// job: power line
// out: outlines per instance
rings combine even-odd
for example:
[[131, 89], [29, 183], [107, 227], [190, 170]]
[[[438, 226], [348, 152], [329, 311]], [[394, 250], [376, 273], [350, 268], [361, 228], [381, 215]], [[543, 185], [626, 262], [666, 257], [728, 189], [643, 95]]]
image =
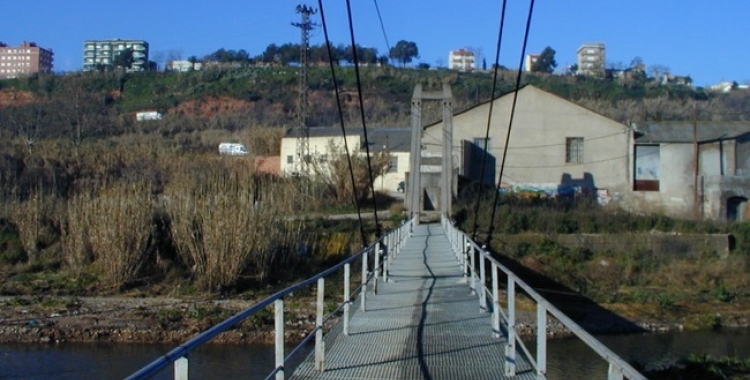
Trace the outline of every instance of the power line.
[[[518, 94], [520, 87], [522, 72], [527, 44], [531, 25], [534, 5], [534, 0], [531, 0], [529, 10], [524, 37], [523, 45], [519, 62], [518, 71], [516, 82], [516, 86], [513, 98], [508, 127], [505, 141], [507, 146], [509, 140], [511, 131], [516, 107]], [[500, 188], [508, 150], [507, 148], [503, 152], [500, 169], [499, 177], [495, 193], [491, 218], [490, 225], [487, 236], [486, 245], [489, 246], [495, 223], [495, 219]]]
[[351, 42], [357, 87], [361, 121], [363, 128], [364, 142], [366, 150], [366, 155], [370, 187], [373, 200], [373, 210], [376, 228], [376, 235], [379, 239], [382, 233], [381, 226], [378, 219], [377, 210], [377, 204], [371, 160], [366, 122], [365, 117], [364, 104], [362, 92], [361, 79], [359, 67], [359, 63], [356, 45], [350, 1], [351, 0], [346, 1]]
[[[318, 0], [318, 2], [325, 39], [329, 60], [329, 65], [333, 82], [335, 93], [337, 107], [347, 160], [351, 183], [352, 183], [352, 195], [357, 211], [360, 230], [360, 234], [361, 242], [363, 247], [367, 245], [367, 239], [364, 229], [364, 225], [359, 201], [354, 190], [355, 180], [354, 175], [353, 166], [347, 140], [342, 106], [340, 98], [340, 93], [333, 60], [333, 56], [323, 7], [322, 0]], [[374, 211], [377, 219], [377, 210]]]
[[[495, 100], [495, 95], [497, 84], [497, 80], [499, 69], [499, 59], [501, 48], [505, 17], [507, 1], [504, 0], [502, 5], [500, 25], [498, 33], [498, 37], [495, 58], [493, 80], [492, 90], [485, 136], [484, 141], [484, 152], [480, 167], [480, 176], [481, 186], [484, 186], [484, 177], [485, 169], [488, 153], [488, 146], [490, 129], [492, 116]], [[482, 191], [478, 192], [475, 207], [475, 217], [473, 223], [472, 240], [476, 240], [476, 235], [478, 227], [478, 216]]]
[[386, 32], [381, 14], [378, 4], [377, 0], [374, 0], [374, 2], [381, 28], [386, 44], [386, 46], [388, 50], [385, 54], [389, 54], [391, 49]]

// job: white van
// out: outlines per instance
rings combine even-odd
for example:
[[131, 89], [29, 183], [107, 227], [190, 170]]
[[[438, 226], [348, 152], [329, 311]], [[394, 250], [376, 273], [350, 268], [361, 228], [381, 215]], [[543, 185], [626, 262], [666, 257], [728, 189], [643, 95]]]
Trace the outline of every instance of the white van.
[[246, 148], [243, 144], [237, 143], [220, 143], [219, 146], [219, 153], [226, 155], [245, 155], [249, 153]]

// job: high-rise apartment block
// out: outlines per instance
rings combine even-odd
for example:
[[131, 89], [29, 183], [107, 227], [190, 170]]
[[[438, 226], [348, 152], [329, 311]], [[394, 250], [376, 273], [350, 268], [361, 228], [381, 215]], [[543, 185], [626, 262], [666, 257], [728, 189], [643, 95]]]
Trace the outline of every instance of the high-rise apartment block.
[[464, 71], [472, 71], [475, 67], [475, 54], [469, 50], [463, 49], [454, 50], [449, 53], [449, 69], [452, 69]]
[[47, 73], [52, 72], [53, 64], [53, 54], [52, 50], [42, 48], [33, 42], [23, 42], [19, 47], [11, 47], [4, 43], [0, 42], [0, 79], [7, 79], [27, 76], [36, 73]]
[[593, 76], [605, 76], [605, 66], [606, 62], [605, 47], [605, 43], [584, 43], [578, 48], [577, 54], [578, 74]]
[[134, 61], [129, 71], [144, 71], [148, 66], [148, 58], [149, 46], [147, 42], [143, 40], [133, 40], [113, 39], [111, 40], [88, 40], [84, 43], [83, 66], [83, 71], [102, 70], [111, 70], [114, 66], [114, 62], [118, 55], [132, 48]]

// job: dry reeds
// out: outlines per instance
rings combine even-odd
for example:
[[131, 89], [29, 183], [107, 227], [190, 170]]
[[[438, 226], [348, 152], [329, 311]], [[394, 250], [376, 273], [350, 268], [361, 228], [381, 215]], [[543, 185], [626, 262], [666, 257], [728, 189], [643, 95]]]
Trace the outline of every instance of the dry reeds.
[[259, 201], [256, 195], [257, 182], [253, 176], [251, 160], [215, 160], [198, 175], [188, 167], [175, 174], [174, 180], [167, 189], [167, 210], [172, 222], [172, 238], [181, 257], [191, 269], [198, 286], [205, 290], [214, 291], [234, 286], [242, 274], [252, 269], [254, 275], [264, 281], [272, 264], [278, 261], [280, 252], [284, 252], [283, 247], [295, 246], [291, 243], [298, 238], [299, 230], [294, 228], [294, 221], [284, 221], [279, 207], [267, 200]]
[[85, 265], [91, 260], [93, 267], [102, 275], [101, 279], [106, 286], [120, 287], [134, 280], [148, 257], [149, 250], [154, 229], [152, 220], [154, 211], [151, 195], [151, 187], [143, 182], [133, 182], [104, 186], [101, 190], [77, 196], [68, 203], [67, 216], [62, 224], [62, 248], [65, 259], [74, 274], [79, 274]]

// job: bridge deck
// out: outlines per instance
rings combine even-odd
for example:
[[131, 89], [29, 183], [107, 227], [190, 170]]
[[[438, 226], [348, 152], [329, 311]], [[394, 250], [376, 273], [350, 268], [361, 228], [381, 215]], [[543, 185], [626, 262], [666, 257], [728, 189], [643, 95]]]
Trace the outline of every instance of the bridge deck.
[[[367, 294], [367, 312], [356, 310], [350, 319], [350, 336], [344, 336], [341, 322], [326, 336], [325, 372], [315, 371], [313, 354], [299, 366], [291, 378], [300, 379], [504, 379], [503, 363], [505, 339], [493, 337], [489, 312], [480, 312], [476, 296], [472, 296], [441, 225], [417, 225], [412, 236], [392, 264], [388, 283], [379, 282], [377, 295]], [[518, 374], [514, 379], [535, 379], [530, 365], [519, 352]], [[351, 309], [358, 309], [359, 304], [355, 303]]]

